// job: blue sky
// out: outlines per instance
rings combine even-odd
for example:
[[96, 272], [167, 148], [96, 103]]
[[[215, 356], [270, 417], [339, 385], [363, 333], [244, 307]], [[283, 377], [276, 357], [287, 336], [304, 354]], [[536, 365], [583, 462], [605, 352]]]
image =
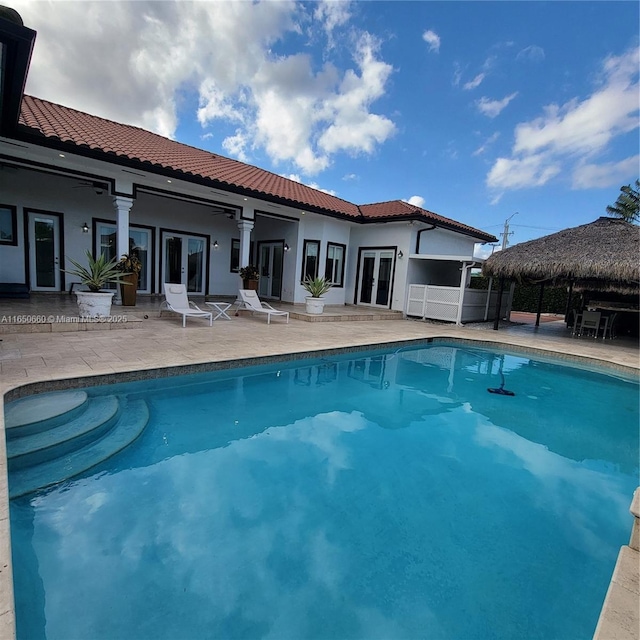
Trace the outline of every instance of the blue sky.
[[403, 199], [499, 236], [505, 220], [517, 212], [511, 220], [511, 244], [596, 220], [617, 197], [620, 187], [639, 177], [638, 90], [639, 5], [635, 2], [218, 2], [86, 2], [7, 1], [38, 34], [27, 93], [108, 118], [140, 126], [211, 151], [233, 157], [311, 185], [358, 204]]

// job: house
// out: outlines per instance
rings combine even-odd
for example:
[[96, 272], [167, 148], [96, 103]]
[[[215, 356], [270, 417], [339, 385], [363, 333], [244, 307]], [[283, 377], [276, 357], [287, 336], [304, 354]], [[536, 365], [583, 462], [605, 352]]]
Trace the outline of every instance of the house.
[[[184, 282], [191, 295], [235, 295], [240, 285], [239, 267], [255, 263], [260, 270], [259, 296], [299, 304], [307, 295], [301, 284], [306, 276], [327, 276], [335, 285], [325, 297], [327, 304], [355, 304], [402, 311], [425, 318], [448, 304], [444, 319], [461, 322], [464, 299], [476, 243], [496, 242], [495, 236], [403, 201], [357, 205], [254, 166], [180, 143], [132, 126], [118, 123], [23, 94], [35, 33], [18, 22], [0, 18], [0, 42], [3, 48], [0, 111], [0, 283], [21, 285], [30, 292], [66, 292], [75, 284], [64, 272], [70, 258], [82, 262], [86, 249], [115, 258], [135, 249], [144, 264], [139, 283], [139, 294], [161, 293], [163, 282]], [[428, 287], [442, 288], [445, 296], [428, 310]], [[410, 294], [410, 284], [424, 288]], [[477, 305], [487, 317], [485, 303]]]

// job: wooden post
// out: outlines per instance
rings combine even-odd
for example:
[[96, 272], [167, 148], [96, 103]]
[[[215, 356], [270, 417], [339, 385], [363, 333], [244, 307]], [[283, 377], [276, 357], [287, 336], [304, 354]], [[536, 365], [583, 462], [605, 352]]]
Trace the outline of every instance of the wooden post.
[[499, 289], [498, 293], [496, 309], [496, 314], [493, 329], [497, 331], [499, 327], [500, 315], [501, 308], [502, 298], [504, 287], [504, 277], [500, 277], [499, 284]]
[[535, 326], [539, 327], [540, 322], [541, 310], [543, 300], [544, 288], [544, 283], [543, 281], [540, 285], [540, 289], [539, 294], [537, 312]]
[[572, 308], [572, 302], [573, 284], [573, 280], [570, 280], [569, 287], [567, 302], [565, 310], [565, 323], [569, 323], [569, 314]]

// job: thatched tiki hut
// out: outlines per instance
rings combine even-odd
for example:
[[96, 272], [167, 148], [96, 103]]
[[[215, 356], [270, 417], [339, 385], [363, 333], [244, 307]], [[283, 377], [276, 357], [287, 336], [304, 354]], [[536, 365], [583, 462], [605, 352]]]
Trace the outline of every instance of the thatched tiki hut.
[[567, 285], [571, 294], [574, 289], [581, 290], [617, 292], [624, 294], [638, 294], [640, 278], [640, 227], [616, 218], [601, 217], [594, 222], [565, 230], [534, 240], [518, 244], [496, 253], [488, 258], [482, 268], [483, 275], [500, 278], [502, 285], [507, 278], [522, 283], [536, 283], [541, 285], [540, 300], [536, 324], [539, 324], [540, 310], [544, 285], [560, 286]]

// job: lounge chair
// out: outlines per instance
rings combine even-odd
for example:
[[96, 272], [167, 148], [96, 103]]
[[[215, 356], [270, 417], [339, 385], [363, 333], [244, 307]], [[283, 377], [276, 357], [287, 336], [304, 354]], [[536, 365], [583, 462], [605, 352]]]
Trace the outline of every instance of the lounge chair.
[[198, 306], [188, 300], [185, 284], [163, 283], [165, 299], [160, 306], [160, 316], [163, 310], [168, 310], [182, 315], [182, 323], [184, 328], [186, 325], [186, 318], [191, 317], [208, 318], [210, 327], [213, 321], [211, 312], [201, 310]]
[[270, 324], [271, 316], [285, 316], [287, 324], [289, 321], [289, 312], [274, 309], [274, 308], [267, 303], [261, 302], [257, 294], [254, 290], [243, 290], [239, 290], [241, 304], [244, 304], [244, 308], [253, 312], [266, 314], [268, 324]]

